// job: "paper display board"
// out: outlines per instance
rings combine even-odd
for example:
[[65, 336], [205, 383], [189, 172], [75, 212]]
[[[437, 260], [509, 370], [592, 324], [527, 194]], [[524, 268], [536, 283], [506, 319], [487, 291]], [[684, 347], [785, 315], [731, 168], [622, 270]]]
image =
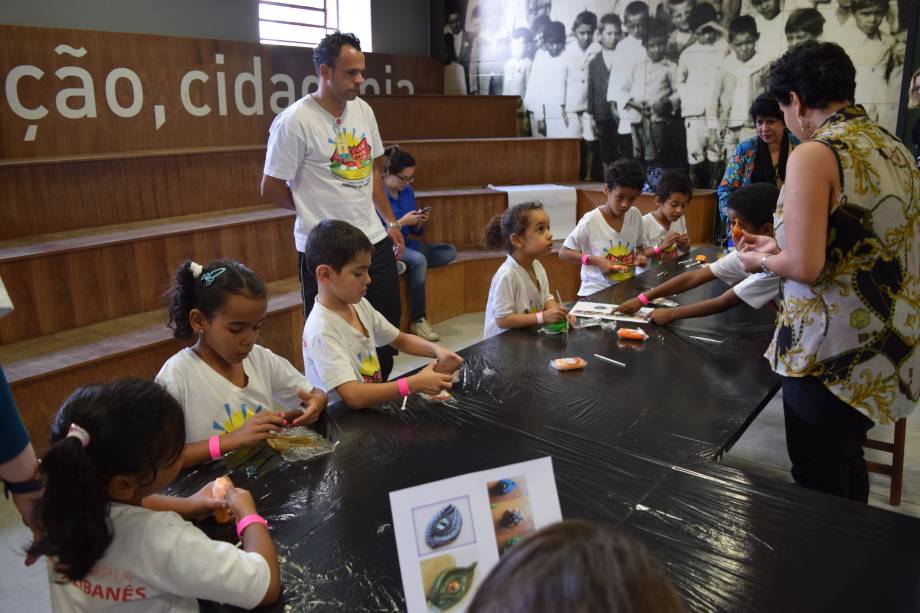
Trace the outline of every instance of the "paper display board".
[[437, 611], [463, 612], [469, 604], [476, 589], [502, 554], [526, 536], [547, 525], [562, 520], [551, 461], [549, 457], [477, 472], [401, 490], [390, 493], [391, 510], [408, 612]]

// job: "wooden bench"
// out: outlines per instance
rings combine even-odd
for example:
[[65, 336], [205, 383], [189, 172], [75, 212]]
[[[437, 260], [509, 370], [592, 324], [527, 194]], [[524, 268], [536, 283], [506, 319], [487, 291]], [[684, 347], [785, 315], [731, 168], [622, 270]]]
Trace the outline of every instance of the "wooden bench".
[[374, 95], [361, 97], [373, 108], [381, 137], [387, 141], [422, 139], [471, 138], [509, 138], [517, 136], [517, 108], [519, 97], [512, 96], [420, 95], [394, 95]]

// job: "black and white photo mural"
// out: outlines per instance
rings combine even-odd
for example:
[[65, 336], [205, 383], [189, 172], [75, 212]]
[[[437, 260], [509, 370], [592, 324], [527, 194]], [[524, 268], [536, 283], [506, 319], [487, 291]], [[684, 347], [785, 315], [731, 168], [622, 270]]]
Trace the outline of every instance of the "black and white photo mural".
[[697, 187], [716, 187], [727, 158], [738, 143], [755, 136], [755, 125], [750, 113], [751, 104], [763, 91], [763, 77], [770, 63], [792, 45], [807, 40], [838, 42], [848, 53], [857, 69], [856, 100], [894, 134], [905, 58], [909, 0], [448, 0], [444, 15], [445, 94], [520, 95], [519, 130], [523, 136], [581, 138], [583, 180], [601, 180], [604, 166], [624, 155], [640, 159], [650, 171], [657, 168], [682, 169], [690, 173]]

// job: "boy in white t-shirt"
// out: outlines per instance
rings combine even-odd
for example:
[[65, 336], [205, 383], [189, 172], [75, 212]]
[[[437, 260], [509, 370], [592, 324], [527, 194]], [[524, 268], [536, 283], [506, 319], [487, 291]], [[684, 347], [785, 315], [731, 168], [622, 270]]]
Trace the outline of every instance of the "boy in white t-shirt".
[[[310, 378], [329, 394], [331, 401], [343, 400], [349, 408], [368, 408], [418, 392], [434, 395], [451, 387], [452, 375], [464, 361], [461, 357], [445, 348], [414, 335], [401, 332], [372, 307], [363, 295], [371, 281], [368, 272], [373, 246], [361, 231], [347, 223], [335, 220], [327, 220], [318, 224], [310, 233], [306, 244], [305, 257], [309, 272], [315, 276], [319, 289], [315, 304], [304, 326], [303, 347], [305, 368]], [[376, 348], [389, 345], [400, 351], [412, 355], [433, 357], [433, 361], [416, 374], [391, 382], [383, 381]]]
[[564, 242], [559, 254], [561, 260], [581, 264], [581, 285], [578, 293], [579, 297], [586, 297], [602, 290], [617, 282], [633, 278], [636, 266], [644, 266], [648, 263], [644, 247], [646, 243], [641, 212], [632, 206], [646, 182], [646, 175], [641, 165], [635, 159], [623, 158], [610, 165], [605, 176], [605, 190], [606, 202], [583, 216]]
[[[689, 205], [693, 190], [689, 176], [670, 170], [660, 177], [655, 187], [655, 196], [656, 210], [643, 216], [643, 224], [647, 246], [654, 251], [652, 256], [662, 262], [674, 260], [689, 252], [691, 245], [684, 216], [684, 209]], [[643, 271], [637, 269], [637, 275]]]
[[[764, 273], [747, 273], [741, 264], [740, 252], [734, 251], [710, 265], [699, 269], [683, 273], [650, 290], [640, 293], [638, 297], [622, 303], [618, 310], [626, 314], [634, 313], [654, 299], [681, 293], [717, 279], [733, 286], [718, 297], [687, 305], [671, 308], [657, 308], [651, 313], [650, 320], [659, 325], [665, 325], [675, 320], [705, 316], [722, 312], [743, 303], [755, 308], [760, 308], [775, 298], [780, 291], [780, 280], [778, 276]], [[779, 193], [775, 185], [768, 183], [755, 183], [737, 190], [729, 197], [728, 208], [730, 220], [737, 219], [741, 229], [751, 234], [773, 235], [773, 213]]]

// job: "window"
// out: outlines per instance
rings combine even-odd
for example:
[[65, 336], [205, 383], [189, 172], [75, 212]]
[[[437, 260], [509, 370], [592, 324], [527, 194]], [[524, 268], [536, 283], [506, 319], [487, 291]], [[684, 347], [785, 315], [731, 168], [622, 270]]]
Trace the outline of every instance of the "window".
[[360, 39], [363, 51], [371, 51], [370, 24], [370, 0], [269, 0], [259, 2], [259, 30], [261, 43], [295, 46], [315, 47], [326, 34], [338, 30], [355, 33]]

